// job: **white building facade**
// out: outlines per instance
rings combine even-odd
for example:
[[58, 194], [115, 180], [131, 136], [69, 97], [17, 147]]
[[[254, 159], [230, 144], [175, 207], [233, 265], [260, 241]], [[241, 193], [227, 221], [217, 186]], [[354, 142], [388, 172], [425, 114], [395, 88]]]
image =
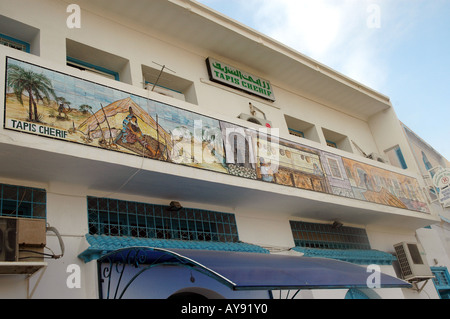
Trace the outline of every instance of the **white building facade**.
[[[269, 298], [295, 294], [295, 298], [445, 298], [444, 288], [436, 290], [429, 265], [444, 271], [450, 266], [447, 233], [428, 227], [443, 222], [440, 212], [430, 200], [416, 155], [388, 97], [362, 85], [309, 58], [194, 1], [171, 0], [135, 1], [78, 1], [76, 7], [60, 0], [1, 1], [0, 23], [0, 62], [2, 111], [0, 115], [0, 164], [2, 250], [0, 264], [0, 298], [167, 298], [187, 294], [212, 298]], [[250, 290], [223, 275], [233, 268], [222, 266], [223, 274], [199, 262], [217, 262], [226, 256], [238, 263], [260, 258], [279, 258], [279, 265], [320, 256], [332, 272], [335, 261], [358, 265], [370, 277], [366, 267], [376, 265], [387, 278], [404, 279], [394, 245], [401, 243], [413, 244], [425, 270], [418, 269], [408, 289], [399, 284], [368, 289], [350, 282], [325, 281], [318, 275], [318, 286], [308, 285], [314, 275], [301, 279], [306, 282], [291, 286], [278, 282], [266, 282], [255, 274]], [[143, 247], [151, 261], [147, 270], [134, 281], [135, 272], [127, 271], [123, 276], [131, 285], [115, 294], [107, 289], [110, 256], [120, 251], [127, 252]]]
[[448, 273], [450, 250], [450, 204], [448, 196], [449, 188], [449, 182], [448, 178], [449, 172], [449, 168], [448, 161], [438, 152], [409, 128], [406, 125], [402, 124], [404, 130], [417, 164], [419, 171], [423, 178], [426, 186], [425, 193], [428, 195], [431, 209], [439, 216], [440, 222], [419, 230], [417, 230], [417, 237], [422, 244], [426, 252], [432, 271], [435, 276], [434, 283], [441, 299], [449, 299], [449, 271]]

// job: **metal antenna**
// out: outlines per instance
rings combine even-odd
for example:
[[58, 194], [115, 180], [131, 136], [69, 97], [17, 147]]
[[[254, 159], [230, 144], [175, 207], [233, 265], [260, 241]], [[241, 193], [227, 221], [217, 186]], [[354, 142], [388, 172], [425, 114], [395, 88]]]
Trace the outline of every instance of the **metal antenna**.
[[158, 76], [156, 81], [155, 82], [151, 91], [155, 91], [154, 90], [161, 77], [163, 73], [166, 69], [174, 73], [175, 75], [176, 73], [176, 72], [166, 67], [166, 65], [162, 65], [157, 63], [153, 61], [152, 61], [153, 63], [162, 67], [162, 68]]

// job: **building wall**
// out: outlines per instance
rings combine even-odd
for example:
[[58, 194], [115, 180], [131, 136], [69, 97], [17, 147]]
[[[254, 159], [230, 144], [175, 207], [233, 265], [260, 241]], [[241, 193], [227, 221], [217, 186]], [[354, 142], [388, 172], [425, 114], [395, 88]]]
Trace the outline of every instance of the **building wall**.
[[[448, 221], [450, 220], [450, 209], [445, 207], [440, 202], [437, 194], [438, 190], [434, 187], [432, 178], [436, 172], [436, 168], [448, 168], [448, 161], [425, 141], [421, 138], [409, 128], [402, 124], [412, 152], [418, 167], [418, 171], [424, 178], [427, 186], [428, 196], [432, 202], [431, 207], [441, 218], [440, 223], [436, 223], [429, 228], [417, 230], [416, 234], [417, 238], [422, 244], [426, 252], [428, 262], [431, 267], [441, 267], [450, 268], [450, 229]], [[429, 292], [430, 287], [426, 287]]]
[[[22, 180], [2, 180], [2, 182], [37, 187], [46, 187], [48, 191], [48, 202], [47, 221], [49, 225], [57, 227], [64, 240], [65, 252], [64, 257], [58, 260], [48, 262], [48, 267], [27, 280], [25, 276], [0, 276], [0, 297], [26, 299], [29, 293], [33, 298], [46, 299], [85, 299], [98, 298], [97, 265], [95, 261], [86, 264], [76, 256], [82, 252], [88, 247], [84, 235], [88, 233], [87, 226], [87, 195], [94, 196], [101, 196], [105, 193], [85, 189], [73, 185], [57, 183], [44, 184], [26, 183]], [[235, 213], [241, 241], [259, 245], [272, 249], [275, 253], [288, 254], [287, 250], [294, 246], [292, 234], [289, 224], [291, 218], [274, 216], [260, 216], [259, 212], [253, 211], [236, 209], [228, 212]], [[403, 241], [415, 241], [414, 235], [400, 228], [368, 228], [367, 232], [373, 249], [389, 252], [393, 252], [392, 243]], [[203, 287], [207, 287], [219, 293], [226, 298], [266, 298], [266, 295], [247, 293], [234, 294], [227, 289], [218, 286], [215, 281], [203, 280], [195, 284], [187, 283], [184, 287], [166, 282], [154, 281], [156, 287], [166, 287], [168, 296], [183, 288], [195, 288], [202, 282]], [[297, 298], [315, 299], [343, 299], [348, 290], [326, 290], [320, 291], [301, 292]], [[383, 289], [374, 291], [379, 297], [388, 299], [421, 298], [426, 297], [403, 289]], [[161, 204], [165, 204], [164, 200], [123, 194], [115, 194], [114, 198], [125, 200]], [[70, 285], [73, 264], [79, 266], [81, 277], [81, 288], [68, 288], [68, 280]], [[49, 233], [47, 245], [57, 254], [61, 251], [57, 238]], [[187, 207], [192, 206], [214, 210], [225, 211], [226, 207], [215, 207], [198, 203], [184, 203]], [[155, 273], [149, 272], [150, 278], [161, 278], [166, 275], [172, 278], [171, 271], [158, 270], [155, 277]], [[392, 266], [381, 266], [382, 272], [394, 276], [398, 276]], [[427, 293], [430, 297], [437, 298], [432, 284], [428, 284]], [[152, 289], [141, 289], [142, 296], [151, 293]], [[426, 244], [434, 245], [437, 238], [430, 238]], [[136, 288], [132, 287], [129, 293], [136, 293]], [[364, 227], [363, 225], [349, 225], [347, 226]], [[276, 300], [278, 292], [273, 292]], [[182, 271], [177, 275], [184, 276]], [[153, 298], [158, 298], [154, 295], [149, 296]]]
[[[208, 52], [199, 48], [192, 48], [186, 43], [165, 39], [163, 34], [154, 34], [150, 29], [144, 33], [136, 26], [125, 27], [127, 20], [120, 21], [115, 17], [109, 17], [107, 12], [97, 13], [82, 11], [82, 29], [69, 29], [65, 27], [67, 16], [65, 4], [51, 0], [42, 1], [38, 3], [22, 0], [9, 5], [5, 8], [4, 14], [41, 30], [40, 56], [46, 60], [61, 65], [65, 65], [66, 53], [66, 38], [124, 58], [128, 63], [125, 67], [121, 81], [142, 89], [142, 74], [141, 65], [158, 68], [153, 61], [164, 65], [177, 72], [177, 76], [194, 82], [198, 98], [199, 106], [192, 106], [196, 109], [218, 115], [220, 118], [235, 120], [242, 113], [249, 113], [248, 103], [253, 102], [266, 113], [267, 118], [273, 122], [273, 127], [278, 128], [285, 137], [291, 138], [287, 131], [284, 114], [315, 124], [322, 144], [326, 144], [321, 128], [332, 130], [347, 136], [358, 144], [368, 153], [379, 152], [368, 122], [361, 120], [351, 114], [345, 114], [332, 105], [326, 106], [304, 97], [300, 93], [285, 89], [286, 83], [275, 83], [277, 101], [273, 104], [246, 94], [240, 95], [209, 82], [204, 60], [211, 55], [221, 59], [216, 53]], [[230, 62], [237, 67], [258, 75], [258, 70], [249, 69], [237, 61], [230, 61], [224, 58], [225, 62]], [[38, 19], [30, 12], [43, 11], [44, 17]], [[110, 41], [104, 34], [114, 34], [114, 41]], [[18, 9], [25, 5], [31, 8], [28, 12]], [[356, 156], [360, 154], [352, 145], [352, 149]], [[308, 144], [308, 140], [302, 141]]]
[[[209, 81], [205, 61], [207, 57], [212, 56], [252, 73], [260, 74], [259, 70], [249, 69], [238, 61], [232, 61], [216, 52], [190, 46], [187, 38], [185, 43], [153, 32], [120, 17], [110, 16], [108, 12], [82, 11], [82, 28], [72, 30], [65, 27], [67, 18], [66, 3], [53, 0], [34, 1], [18, 0], [2, 5], [2, 14], [39, 29], [39, 47], [33, 50], [39, 57], [0, 47], [0, 74], [5, 74], [5, 56], [12, 56], [68, 74], [104, 84], [124, 91], [158, 100], [190, 111], [255, 128], [252, 124], [236, 119], [239, 114], [249, 112], [248, 103], [252, 102], [262, 109], [275, 128], [279, 128], [282, 138], [370, 164], [350, 142], [350, 152], [328, 148], [321, 128], [341, 133], [357, 143], [366, 153], [380, 153], [396, 144], [401, 146], [410, 167], [414, 167], [413, 155], [408, 148], [394, 111], [390, 110], [366, 120], [362, 119], [357, 115], [342, 111], [333, 105], [324, 105], [290, 89], [287, 84], [274, 82], [277, 100], [274, 104], [243, 93], [238, 93]], [[76, 181], [69, 182], [57, 175], [64, 175], [64, 165], [55, 169], [46, 179], [8, 175], [0, 176], [0, 183], [45, 188], [47, 192], [47, 223], [58, 228], [64, 240], [65, 254], [61, 260], [49, 261], [48, 268], [32, 277], [28, 289], [26, 278], [0, 276], [0, 296], [6, 298], [25, 298], [35, 286], [34, 298], [98, 298], [96, 262], [85, 264], [76, 256], [88, 247], [84, 237], [88, 232], [86, 196], [106, 196], [119, 199], [157, 204], [167, 204], [167, 198], [154, 198], [127, 194], [109, 189], [97, 189]], [[183, 202], [183, 206], [235, 213], [241, 241], [259, 245], [278, 251], [285, 251], [294, 246], [289, 220], [308, 220], [325, 223], [333, 222], [323, 218], [318, 213], [316, 219], [297, 217], [280, 203], [280, 212], [258, 210], [250, 207], [220, 206], [197, 201]], [[133, 156], [111, 152], [107, 154], [97, 149], [4, 130], [0, 129], [0, 142], [13, 143], [29, 149], [44, 149], [51, 153], [97, 162], [107, 162], [130, 169], [118, 172], [126, 180], [135, 169], [141, 167], [142, 160]], [[121, 83], [66, 67], [66, 38], [125, 59], [127, 63], [120, 68]], [[142, 89], [142, 65], [154, 67], [153, 61], [166, 65], [177, 72], [177, 76], [193, 82], [198, 104], [179, 101]], [[388, 228], [372, 227], [369, 222], [349, 221], [351, 225], [367, 229], [372, 248], [391, 253], [396, 242], [415, 240], [414, 231], [406, 230], [399, 225]], [[319, 136], [318, 142], [302, 139], [289, 135], [285, 115], [314, 124]], [[168, 174], [178, 174], [191, 179], [211, 179], [211, 173], [147, 161], [144, 168]], [[81, 288], [69, 289], [66, 283], [70, 275], [67, 268], [73, 264], [80, 266], [82, 277]], [[306, 298], [343, 298], [347, 291], [314, 291], [300, 294]], [[245, 188], [255, 188], [254, 182], [213, 175], [218, 181]], [[379, 291], [380, 297], [393, 298], [418, 297], [410, 292], [397, 289]], [[295, 196], [301, 195], [312, 200], [328, 200], [323, 195], [285, 189], [287, 194]], [[48, 245], [56, 251], [60, 248], [56, 237], [48, 235]], [[334, 196], [335, 205], [348, 205], [348, 199]], [[432, 236], [424, 240], [428, 248], [441, 239]], [[403, 170], [376, 163], [372, 164], [402, 174]], [[394, 267], [385, 266], [382, 271], [395, 276]], [[0, 89], [0, 101], [5, 100], [4, 91]], [[380, 209], [377, 205], [366, 204], [369, 208]], [[431, 290], [427, 290], [427, 296], [436, 297]], [[5, 115], [0, 111], [0, 123]], [[269, 190], [269, 186], [263, 184], [262, 189]], [[359, 202], [354, 206], [367, 206]], [[112, 42], [110, 35], [115, 35]]]

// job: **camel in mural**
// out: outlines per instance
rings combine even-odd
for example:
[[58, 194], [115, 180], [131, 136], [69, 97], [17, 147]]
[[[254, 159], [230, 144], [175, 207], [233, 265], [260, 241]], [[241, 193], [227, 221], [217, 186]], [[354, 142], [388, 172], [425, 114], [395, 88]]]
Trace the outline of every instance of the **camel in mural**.
[[58, 115], [57, 119], [63, 120], [67, 120], [69, 119], [68, 114], [69, 114], [73, 111], [72, 110], [70, 106], [72, 104], [63, 97], [59, 97], [57, 98], [58, 110]]

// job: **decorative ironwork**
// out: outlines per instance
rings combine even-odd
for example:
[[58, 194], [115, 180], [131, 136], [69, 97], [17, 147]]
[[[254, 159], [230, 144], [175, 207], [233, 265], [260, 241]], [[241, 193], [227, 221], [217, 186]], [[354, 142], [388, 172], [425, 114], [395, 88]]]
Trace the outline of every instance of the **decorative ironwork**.
[[[100, 299], [123, 299], [127, 291], [140, 276], [154, 267], [165, 265], [175, 265], [188, 268], [226, 284], [231, 284], [226, 279], [192, 260], [167, 250], [145, 247], [131, 247], [116, 251], [106, 255], [98, 260], [98, 267]], [[285, 291], [285, 299], [295, 299], [301, 290], [289, 290]], [[126, 271], [130, 268], [140, 269], [126, 282], [123, 281]], [[282, 290], [274, 290], [270, 292], [273, 299], [275, 291], [279, 292], [278, 298], [282, 300]], [[291, 292], [295, 293], [290, 296]]]
[[[226, 280], [218, 275], [194, 261], [168, 250], [145, 247], [131, 247], [116, 251], [104, 256], [98, 260], [98, 267], [100, 299], [123, 299], [124, 295], [132, 285], [142, 274], [155, 267], [165, 265], [174, 265], [187, 268], [203, 274], [220, 281]], [[127, 282], [123, 282], [124, 276], [129, 268], [139, 269]]]

